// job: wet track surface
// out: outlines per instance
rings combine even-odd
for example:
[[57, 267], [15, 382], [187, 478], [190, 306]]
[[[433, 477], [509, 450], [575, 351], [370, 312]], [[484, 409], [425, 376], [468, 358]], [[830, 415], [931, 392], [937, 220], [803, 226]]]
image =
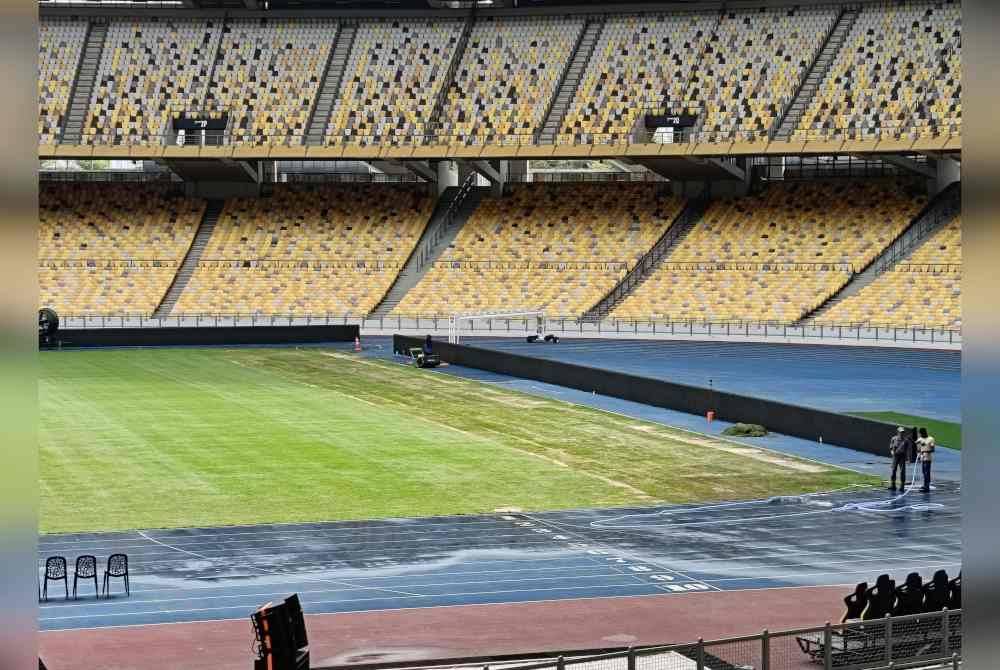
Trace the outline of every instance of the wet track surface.
[[296, 591], [309, 613], [349, 612], [472, 604], [523, 602], [616, 596], [639, 596], [700, 591], [843, 584], [870, 580], [886, 570], [898, 578], [915, 569], [927, 576], [940, 567], [956, 573], [961, 559], [959, 489], [956, 483], [943, 483], [929, 495], [915, 491], [895, 500], [888, 492], [870, 489], [751, 502], [630, 509], [519, 513], [413, 519], [44, 536], [40, 539], [39, 568], [47, 555], [64, 555], [71, 564], [77, 555], [95, 553], [103, 570], [104, 557], [119, 550], [130, 555], [132, 597], [124, 597], [120, 583], [114, 583], [115, 597], [96, 601], [89, 586], [80, 585], [81, 599], [64, 601], [62, 584], [49, 584], [50, 601], [41, 605], [40, 626], [47, 630], [244, 618], [258, 605]]

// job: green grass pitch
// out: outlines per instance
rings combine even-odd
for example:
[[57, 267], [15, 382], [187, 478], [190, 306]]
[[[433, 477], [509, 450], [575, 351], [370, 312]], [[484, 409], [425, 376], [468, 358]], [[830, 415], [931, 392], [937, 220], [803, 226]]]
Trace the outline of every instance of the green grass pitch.
[[961, 450], [961, 424], [896, 412], [884, 411], [882, 412], [856, 412], [855, 415], [897, 424], [906, 427], [926, 427], [930, 435], [934, 436], [938, 445]]
[[874, 480], [849, 471], [580, 406], [329, 349], [147, 349], [47, 352], [40, 355], [40, 433], [41, 531], [53, 532], [327, 520], [488, 512], [501, 508], [539, 510], [737, 499], [829, 489]]

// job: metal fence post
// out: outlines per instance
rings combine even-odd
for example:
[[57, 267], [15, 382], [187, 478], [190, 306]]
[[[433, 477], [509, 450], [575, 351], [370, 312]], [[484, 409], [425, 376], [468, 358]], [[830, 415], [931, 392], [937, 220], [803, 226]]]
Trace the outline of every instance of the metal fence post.
[[830, 622], [826, 622], [824, 630], [824, 670], [832, 670], [832, 630]]
[[761, 670], [770, 670], [771, 665], [770, 662], [770, 638], [768, 630], [766, 629], [762, 632], [761, 639]]
[[949, 610], [945, 608], [941, 612], [942, 620], [942, 633], [943, 637], [942, 646], [942, 655], [948, 652], [950, 648], [950, 625]]
[[634, 649], [630, 646], [628, 650], [627, 657], [627, 670], [636, 670], [636, 655]]
[[890, 615], [886, 615], [885, 620], [885, 638], [886, 660], [887, 663], [891, 663], [893, 654], [892, 653], [893, 649], [892, 632], [892, 619]]
[[557, 666], [558, 670], [564, 670], [565, 666], [564, 656], [559, 656], [557, 660]]
[[698, 643], [696, 655], [696, 670], [705, 670], [705, 657], [704, 642], [703, 638], [699, 638]]

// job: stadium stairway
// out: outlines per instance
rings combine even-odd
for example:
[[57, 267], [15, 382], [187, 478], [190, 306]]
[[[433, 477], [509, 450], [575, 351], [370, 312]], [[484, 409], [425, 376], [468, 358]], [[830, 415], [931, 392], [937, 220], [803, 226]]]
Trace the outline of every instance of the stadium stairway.
[[710, 203], [707, 197], [689, 200], [673, 222], [650, 249], [622, 279], [601, 300], [582, 315], [581, 320], [590, 321], [599, 321], [605, 318], [637, 287], [643, 283], [670, 254], [673, 249], [680, 243], [701, 219]]
[[903, 231], [867, 266], [853, 276], [849, 282], [815, 309], [802, 317], [797, 324], [808, 324], [813, 322], [831, 309], [834, 305], [855, 294], [873, 282], [876, 278], [896, 265], [904, 262], [938, 230], [949, 223], [961, 212], [961, 182], [954, 182], [934, 197]]
[[202, 220], [182, 263], [175, 275], [173, 281], [153, 314], [154, 319], [169, 316], [173, 308], [190, 279], [214, 230], [225, 204], [225, 200], [209, 200], [203, 213]]
[[444, 251], [451, 244], [473, 212], [477, 209], [483, 197], [489, 193], [489, 187], [475, 187], [475, 172], [460, 187], [448, 187], [438, 200], [429, 222], [412, 253], [381, 301], [369, 315], [369, 318], [379, 318], [387, 316], [399, 303], [409, 290], [415, 286]]
[[341, 24], [335, 39], [335, 47], [331, 50], [324, 72], [321, 89], [314, 104], [306, 134], [306, 145], [318, 146], [323, 144], [330, 117], [341, 92], [344, 74], [357, 32], [359, 26], [355, 23]]
[[563, 74], [555, 95], [550, 102], [539, 138], [541, 144], [554, 144], [566, 113], [576, 94], [581, 79], [592, 56], [604, 24], [604, 18], [588, 20], [579, 37], [570, 62]]
[[82, 138], [83, 128], [90, 105], [91, 98], [100, 63], [108, 28], [106, 20], [98, 23], [96, 18], [89, 25], [84, 47], [77, 69], [70, 97], [70, 103], [60, 137], [61, 143], [79, 144]]
[[840, 16], [828, 35], [826, 41], [809, 70], [791, 103], [784, 111], [775, 133], [777, 139], [788, 140], [799, 126], [800, 121], [841, 49], [860, 12], [860, 7], [849, 6], [842, 9]]
[[447, 70], [439, 86], [433, 107], [429, 116], [428, 132], [433, 132], [441, 127], [441, 121], [447, 101], [448, 93], [454, 81], [455, 76], [467, 47], [475, 22], [475, 4], [466, 19], [462, 31], [452, 53]]

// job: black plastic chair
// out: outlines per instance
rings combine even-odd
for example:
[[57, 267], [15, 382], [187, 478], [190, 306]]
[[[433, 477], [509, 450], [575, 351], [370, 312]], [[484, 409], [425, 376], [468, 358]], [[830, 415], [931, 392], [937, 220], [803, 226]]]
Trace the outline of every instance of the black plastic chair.
[[63, 581], [66, 591], [66, 598], [69, 598], [67, 562], [65, 558], [61, 556], [53, 556], [46, 559], [42, 593], [42, 599], [48, 601], [48, 581]]
[[896, 588], [896, 594], [897, 600], [896, 607], [891, 611], [892, 616], [903, 616], [923, 613], [924, 607], [924, 595], [922, 579], [918, 572], [912, 572], [907, 577], [903, 585]]
[[851, 620], [860, 619], [865, 610], [868, 606], [869, 601], [868, 586], [868, 582], [862, 582], [857, 585], [854, 592], [843, 599], [847, 609], [841, 623]]
[[923, 604], [925, 612], [936, 612], [945, 609], [948, 605], [950, 594], [950, 584], [948, 575], [945, 570], [938, 570], [934, 575], [932, 580], [924, 584], [924, 600]]
[[881, 619], [891, 613], [896, 603], [896, 594], [895, 583], [886, 573], [878, 577], [875, 585], [868, 590], [868, 605], [862, 616], [863, 620]]
[[111, 555], [108, 559], [107, 565], [104, 573], [103, 586], [104, 595], [108, 597], [111, 578], [123, 578], [126, 594], [130, 596], [130, 591], [128, 565], [128, 560], [127, 555], [119, 553]]
[[82, 579], [87, 580], [93, 579], [95, 590], [95, 597], [100, 597], [100, 592], [98, 588], [97, 569], [97, 560], [95, 556], [91, 555], [82, 555], [77, 558], [74, 573], [73, 599], [77, 599], [77, 594], [78, 580]]
[[957, 610], [962, 608], [961, 586], [961, 573], [949, 583], [949, 592], [948, 609], [953, 610]]

